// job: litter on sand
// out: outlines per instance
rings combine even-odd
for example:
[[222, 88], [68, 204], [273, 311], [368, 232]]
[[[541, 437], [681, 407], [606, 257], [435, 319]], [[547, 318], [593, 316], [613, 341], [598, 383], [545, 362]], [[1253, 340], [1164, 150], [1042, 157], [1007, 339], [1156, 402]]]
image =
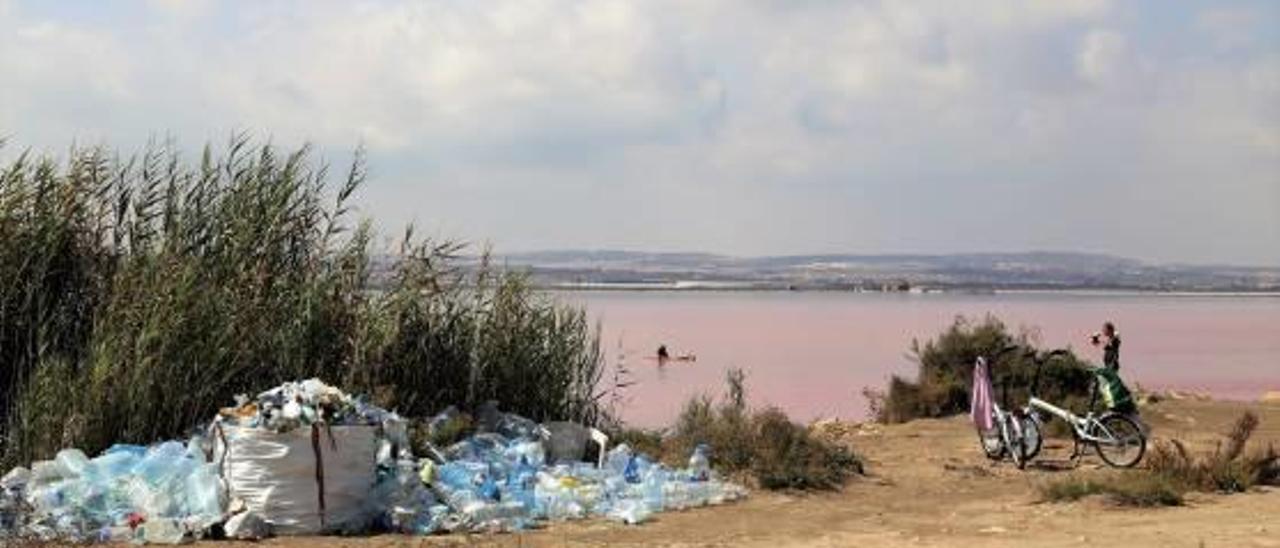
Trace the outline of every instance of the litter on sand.
[[[183, 442], [169, 441], [149, 446], [115, 445], [92, 459], [77, 449], [64, 449], [53, 459], [13, 469], [0, 479], [0, 537], [81, 542], [177, 543], [204, 538], [258, 539], [273, 535], [380, 532], [420, 535], [454, 532], [506, 532], [538, 527], [545, 522], [599, 517], [634, 525], [649, 520], [656, 513], [734, 501], [747, 495], [744, 487], [717, 478], [707, 459], [708, 446], [697, 447], [686, 468], [670, 468], [622, 444], [608, 449], [608, 438], [592, 428], [569, 422], [538, 423], [487, 404], [477, 411], [477, 433], [448, 447], [413, 455], [404, 418], [315, 379], [287, 383], [250, 398], [238, 395], [235, 405], [222, 409], [201, 434]], [[452, 406], [429, 421], [429, 428], [437, 428], [459, 414]], [[596, 447], [594, 462], [583, 462], [591, 445]]]

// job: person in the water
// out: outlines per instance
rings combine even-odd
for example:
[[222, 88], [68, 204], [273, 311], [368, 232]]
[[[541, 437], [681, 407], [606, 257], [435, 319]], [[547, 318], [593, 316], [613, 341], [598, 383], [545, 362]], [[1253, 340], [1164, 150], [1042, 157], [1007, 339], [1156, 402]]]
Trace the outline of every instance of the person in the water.
[[661, 344], [656, 351], [656, 355], [653, 359], [657, 361], [660, 366], [665, 365], [671, 361], [686, 362], [695, 362], [697, 358], [694, 354], [690, 353], [674, 357], [671, 356], [665, 344]]

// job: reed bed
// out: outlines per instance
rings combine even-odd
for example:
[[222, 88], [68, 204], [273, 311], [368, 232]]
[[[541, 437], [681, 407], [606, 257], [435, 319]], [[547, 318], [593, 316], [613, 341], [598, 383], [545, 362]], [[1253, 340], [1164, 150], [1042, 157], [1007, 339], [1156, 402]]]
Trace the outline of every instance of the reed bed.
[[462, 259], [471, 249], [459, 243], [415, 236], [411, 226], [382, 260], [370, 221], [353, 219], [352, 199], [367, 179], [361, 151], [338, 177], [306, 147], [288, 151], [238, 136], [222, 148], [205, 147], [193, 162], [169, 144], [154, 144], [136, 156], [121, 156], [103, 148], [74, 148], [63, 158], [19, 152], [0, 164], [0, 425], [0, 463], [6, 466], [48, 456], [61, 447], [78, 446], [92, 453], [118, 441], [142, 443], [188, 434], [239, 393], [252, 393], [284, 381], [315, 376], [365, 394], [408, 415], [425, 416], [451, 404], [470, 409], [487, 400], [536, 419], [566, 419], [595, 423], [606, 420], [598, 387], [603, 367], [596, 328], [583, 312], [532, 290], [520, 273], [496, 269], [482, 256], [478, 265]]

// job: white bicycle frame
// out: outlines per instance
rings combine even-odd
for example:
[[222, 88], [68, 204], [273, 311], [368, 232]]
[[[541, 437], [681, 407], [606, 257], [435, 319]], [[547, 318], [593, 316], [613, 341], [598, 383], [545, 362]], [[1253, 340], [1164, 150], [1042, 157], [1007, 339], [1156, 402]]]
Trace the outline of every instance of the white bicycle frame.
[[[1146, 442], [1146, 434], [1141, 425], [1134, 420], [1123, 415], [1118, 415], [1138, 428], [1137, 439], [1138, 455], [1136, 459], [1117, 465], [1103, 452], [1103, 447], [1127, 447], [1133, 439], [1126, 437], [1122, 439], [1104, 423], [1116, 414], [1110, 411], [1099, 414], [1094, 412], [1091, 395], [1090, 409], [1082, 416], [1049, 403], [1037, 397], [1034, 392], [1038, 390], [1040, 374], [1040, 369], [1044, 362], [1065, 351], [1057, 350], [1051, 352], [1044, 359], [1031, 354], [1036, 364], [1036, 374], [1032, 386], [1032, 393], [1028, 400], [1028, 408], [1033, 421], [1039, 425], [1043, 424], [1037, 411], [1043, 411], [1064, 421], [1071, 426], [1075, 444], [1072, 454], [1072, 460], [1081, 456], [1092, 448], [1111, 466], [1129, 467], [1135, 464], [1145, 450]], [[1091, 390], [1099, 389], [1096, 385]]]
[[[1115, 436], [1104, 427], [1096, 418], [1091, 411], [1083, 418], [1065, 409], [1060, 408], [1033, 396], [1029, 399], [1029, 406], [1042, 410], [1060, 418], [1072, 426], [1078, 438], [1092, 442], [1115, 442]], [[1090, 434], [1088, 428], [1091, 424], [1095, 426], [1097, 430], [1104, 433], [1107, 437], [1101, 438]]]

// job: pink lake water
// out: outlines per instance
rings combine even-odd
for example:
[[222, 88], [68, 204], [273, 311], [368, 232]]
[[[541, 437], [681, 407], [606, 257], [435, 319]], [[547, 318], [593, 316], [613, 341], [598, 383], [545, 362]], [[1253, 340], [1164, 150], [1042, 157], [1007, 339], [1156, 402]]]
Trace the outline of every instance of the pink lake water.
[[[598, 291], [556, 293], [564, 301], [584, 306], [592, 317], [602, 322], [602, 344], [610, 369], [623, 356], [635, 384], [626, 391], [621, 413], [629, 423], [644, 426], [668, 425], [688, 397], [699, 394], [721, 395], [725, 371], [733, 366], [746, 370], [748, 395], [753, 405], [778, 405], [800, 421], [823, 417], [864, 418], [867, 406], [860, 393], [864, 387], [882, 387], [893, 373], [913, 378], [917, 366], [908, 358], [912, 339], [928, 340], [948, 327], [956, 316], [994, 315], [1011, 327], [1033, 329], [1041, 347], [1071, 347], [1096, 363], [1101, 352], [1087, 344], [1086, 337], [1108, 319], [1117, 323], [1122, 336], [1122, 372], [1130, 386], [1202, 390], [1224, 398], [1255, 399], [1268, 390], [1280, 390], [1280, 296], [1034, 293], [984, 295], [793, 292]], [[696, 353], [696, 363], [673, 363], [661, 368], [650, 358], [660, 344], [666, 344], [672, 355]]]

